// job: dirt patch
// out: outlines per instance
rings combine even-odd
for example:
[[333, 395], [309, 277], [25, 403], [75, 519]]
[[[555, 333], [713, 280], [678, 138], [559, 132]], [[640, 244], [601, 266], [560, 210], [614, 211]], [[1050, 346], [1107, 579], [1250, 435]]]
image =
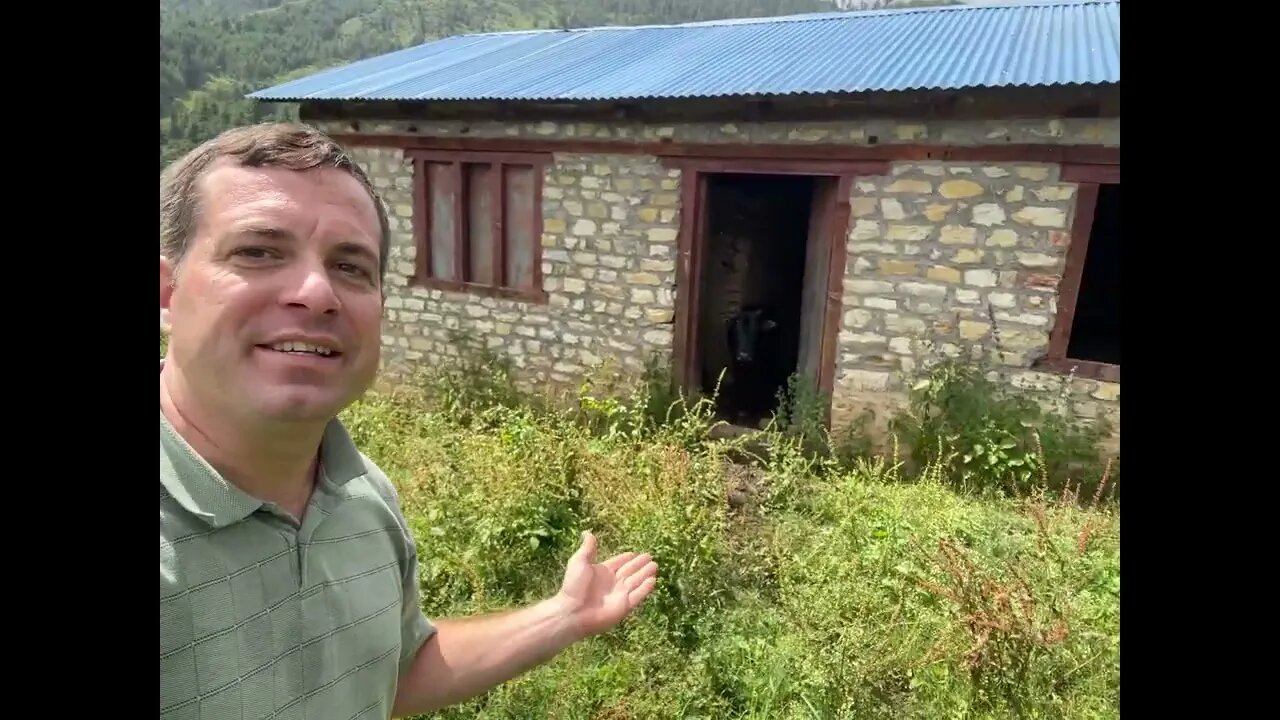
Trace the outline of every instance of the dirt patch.
[[725, 481], [725, 498], [729, 509], [727, 524], [729, 553], [732, 559], [724, 569], [728, 576], [727, 581], [730, 586], [752, 588], [756, 592], [771, 592], [776, 589], [778, 561], [772, 551], [771, 526], [760, 511], [767, 492], [769, 479], [765, 471], [755, 465], [726, 461], [723, 465]]
[[727, 502], [731, 510], [739, 512], [753, 508], [758, 504], [758, 497], [764, 491], [766, 479], [764, 472], [760, 468], [750, 465], [726, 461], [724, 465], [724, 470]]

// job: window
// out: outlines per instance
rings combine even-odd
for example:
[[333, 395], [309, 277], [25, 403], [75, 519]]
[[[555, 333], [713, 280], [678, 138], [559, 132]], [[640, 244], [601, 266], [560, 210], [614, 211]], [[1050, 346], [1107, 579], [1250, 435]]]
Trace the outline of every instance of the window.
[[431, 151], [409, 151], [414, 163], [414, 230], [417, 253], [414, 283], [429, 287], [545, 302], [541, 279], [542, 173], [548, 156], [533, 154]]
[[1120, 204], [1121, 187], [1118, 166], [1066, 165], [1063, 169], [1063, 181], [1079, 183], [1076, 212], [1062, 279], [1060, 283], [1056, 323], [1051, 335], [1049, 352], [1042, 365], [1063, 371], [1074, 371], [1076, 375], [1119, 383], [1120, 353], [1120, 257], [1121, 253]]

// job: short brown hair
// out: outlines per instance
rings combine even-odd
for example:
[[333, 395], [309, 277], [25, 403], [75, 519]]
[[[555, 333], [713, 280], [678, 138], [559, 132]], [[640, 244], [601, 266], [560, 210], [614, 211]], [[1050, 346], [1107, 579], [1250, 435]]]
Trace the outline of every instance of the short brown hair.
[[203, 143], [167, 167], [160, 177], [160, 251], [176, 265], [184, 258], [196, 228], [199, 210], [199, 181], [220, 160], [227, 159], [242, 167], [277, 167], [298, 171], [325, 167], [343, 170], [358, 180], [373, 200], [380, 224], [380, 276], [385, 276], [389, 252], [390, 235], [389, 222], [385, 207], [366, 174], [343, 147], [315, 128], [299, 123], [265, 123], [229, 129]]

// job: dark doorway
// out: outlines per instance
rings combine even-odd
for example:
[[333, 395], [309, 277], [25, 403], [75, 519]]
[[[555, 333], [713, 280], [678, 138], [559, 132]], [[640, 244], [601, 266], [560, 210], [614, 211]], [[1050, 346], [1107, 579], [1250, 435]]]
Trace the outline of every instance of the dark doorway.
[[737, 425], [758, 426], [776, 409], [778, 392], [785, 388], [789, 377], [798, 371], [816, 380], [823, 327], [828, 253], [826, 238], [814, 228], [825, 226], [821, 213], [815, 211], [817, 190], [835, 184], [835, 178], [794, 175], [716, 173], [707, 175], [701, 225], [703, 230], [697, 334], [700, 391], [709, 395], [719, 386], [718, 407], [722, 418]]
[[1120, 365], [1120, 184], [1100, 184], [1098, 190], [1098, 196], [1074, 313], [1066, 356], [1072, 359]]

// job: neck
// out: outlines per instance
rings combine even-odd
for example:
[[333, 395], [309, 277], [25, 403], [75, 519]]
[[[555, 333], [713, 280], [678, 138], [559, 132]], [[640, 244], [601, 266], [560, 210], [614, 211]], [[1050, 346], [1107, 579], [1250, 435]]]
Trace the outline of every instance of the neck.
[[314, 484], [318, 453], [325, 428], [323, 424], [286, 424], [242, 418], [218, 417], [218, 413], [209, 411], [187, 392], [179, 373], [166, 363], [160, 374], [160, 409], [174, 430], [207, 462], [229, 482], [255, 498], [277, 504], [298, 518], [309, 499]]

